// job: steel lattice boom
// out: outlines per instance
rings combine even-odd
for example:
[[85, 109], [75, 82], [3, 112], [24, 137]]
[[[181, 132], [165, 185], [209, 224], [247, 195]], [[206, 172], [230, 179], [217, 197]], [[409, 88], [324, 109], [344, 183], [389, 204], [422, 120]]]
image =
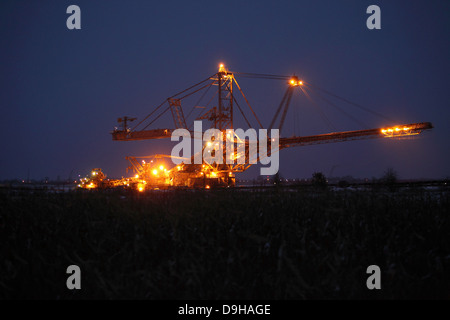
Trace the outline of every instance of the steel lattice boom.
[[[188, 129], [194, 137], [194, 132], [188, 128], [182, 105], [182, 100], [199, 92], [204, 92], [199, 102], [210, 88], [217, 88], [216, 94], [217, 104], [209, 109], [205, 109], [196, 119], [210, 121], [211, 127], [220, 130], [225, 142], [228, 136], [226, 129], [233, 129], [233, 117], [235, 108], [239, 111], [243, 118], [250, 128], [250, 120], [256, 121], [260, 128], [264, 128], [236, 80], [235, 75], [243, 77], [279, 80], [286, 81], [288, 87], [277, 109], [268, 129], [282, 129], [294, 91], [302, 91], [309, 100], [311, 98], [306, 89], [316, 90], [319, 94], [324, 93], [378, 116], [382, 115], [301, 80], [295, 76], [286, 76], [263, 74], [230, 72], [221, 64], [217, 73], [190, 87], [168, 98], [135, 126], [129, 129], [128, 124], [137, 119], [127, 117], [119, 118], [120, 127], [111, 132], [113, 141], [127, 141], [169, 138], [175, 129]], [[130, 186], [142, 191], [149, 188], [175, 186], [200, 187], [208, 188], [212, 186], [233, 186], [235, 182], [235, 173], [244, 171], [250, 167], [249, 158], [249, 140], [235, 136], [231, 138], [244, 143], [246, 147], [243, 153], [234, 155], [235, 164], [209, 164], [205, 162], [201, 164], [194, 164], [188, 159], [180, 165], [170, 168], [170, 164], [162, 160], [172, 157], [167, 155], [156, 155], [142, 158], [142, 163], [138, 162], [136, 157], [127, 157], [131, 164], [131, 169], [136, 173], [135, 177], [107, 183], [114, 185]], [[422, 132], [434, 128], [430, 122], [422, 122], [387, 127], [352, 131], [334, 132], [316, 135], [306, 136], [280, 137], [279, 142], [279, 150], [287, 148], [317, 144], [338, 142], [351, 140], [375, 138], [400, 138], [418, 135]], [[148, 128], [170, 109], [175, 128], [152, 129]], [[241, 95], [254, 118], [247, 118], [232, 89], [237, 87], [236, 93]], [[98, 168], [93, 171], [96, 180], [86, 181], [86, 187], [101, 186], [102, 175], [97, 174]], [[269, 147], [266, 156], [271, 154]], [[226, 157], [225, 151], [223, 157], [224, 161]], [[321, 96], [325, 101], [330, 101]]]

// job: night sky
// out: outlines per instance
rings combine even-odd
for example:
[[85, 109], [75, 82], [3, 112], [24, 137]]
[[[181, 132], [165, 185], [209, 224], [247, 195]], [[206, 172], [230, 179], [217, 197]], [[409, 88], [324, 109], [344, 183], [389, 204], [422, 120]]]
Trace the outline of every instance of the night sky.
[[[413, 139], [403, 140], [373, 139], [293, 148], [280, 152], [280, 174], [287, 178], [309, 178], [315, 170], [334, 177], [350, 175], [360, 178], [380, 177], [387, 168], [394, 168], [401, 179], [450, 177], [450, 1], [210, 1], [2, 1], [0, 5], [0, 56], [1, 154], [0, 179], [41, 179], [45, 177], [65, 179], [88, 174], [92, 168], [100, 167], [111, 177], [127, 176], [125, 155], [142, 156], [169, 152], [174, 144], [170, 139], [129, 142], [114, 142], [109, 132], [117, 125], [117, 118], [124, 116], [144, 117], [166, 98], [215, 73], [221, 61], [232, 71], [293, 75], [396, 120], [399, 124], [430, 121], [436, 128]], [[236, 77], [264, 125], [268, 125], [286, 89], [285, 82]], [[299, 94], [293, 99], [282, 136], [326, 133], [331, 131], [306, 98]], [[359, 130], [357, 123], [324, 105], [323, 111], [338, 130]], [[372, 128], [390, 125], [384, 119], [347, 105], [341, 107]], [[368, 30], [366, 8], [373, 3], [381, 7], [381, 30]], [[81, 30], [68, 30], [66, 7], [76, 3], [81, 9]], [[169, 114], [152, 128], [174, 127]], [[256, 177], [259, 173], [258, 167], [253, 167], [239, 178]]]

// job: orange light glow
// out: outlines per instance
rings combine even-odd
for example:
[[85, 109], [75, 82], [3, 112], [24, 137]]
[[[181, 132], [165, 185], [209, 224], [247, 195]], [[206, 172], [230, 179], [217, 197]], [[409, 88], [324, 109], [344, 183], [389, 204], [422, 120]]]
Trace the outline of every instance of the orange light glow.
[[161, 164], [159, 168], [162, 172], [164, 170], [164, 166], [162, 165]]
[[205, 188], [207, 189], [210, 189], [210, 186], [208, 185], [207, 184]]
[[386, 128], [381, 129], [381, 133], [385, 134], [388, 137], [407, 136], [420, 134], [418, 133], [420, 132], [412, 132], [411, 129], [413, 128], [409, 127], [405, 127], [397, 126], [396, 127]]
[[152, 171], [153, 175], [157, 175], [158, 171], [155, 169]]

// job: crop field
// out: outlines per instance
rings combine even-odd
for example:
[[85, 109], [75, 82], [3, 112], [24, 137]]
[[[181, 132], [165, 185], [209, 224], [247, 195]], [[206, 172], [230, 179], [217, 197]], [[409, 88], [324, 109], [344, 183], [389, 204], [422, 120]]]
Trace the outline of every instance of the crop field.
[[[448, 189], [427, 190], [419, 188], [412, 190], [316, 190], [309, 188], [294, 190], [275, 188], [271, 190], [251, 190], [165, 191], [138, 193], [119, 191], [68, 192], [60, 193], [0, 190], [0, 299], [241, 299], [450, 299], [450, 199]], [[381, 290], [368, 290], [366, 268], [377, 264], [381, 270]], [[81, 270], [81, 290], [67, 290], [68, 265], [78, 265]]]

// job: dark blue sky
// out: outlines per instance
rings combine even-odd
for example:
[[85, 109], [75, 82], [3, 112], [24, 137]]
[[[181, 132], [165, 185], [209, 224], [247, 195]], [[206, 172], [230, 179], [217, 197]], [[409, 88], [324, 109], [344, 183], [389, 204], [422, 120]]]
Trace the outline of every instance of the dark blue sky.
[[[294, 73], [308, 81], [403, 123], [430, 121], [436, 128], [416, 139], [397, 141], [378, 139], [293, 148], [280, 152], [280, 173], [286, 177], [310, 177], [315, 170], [336, 176], [379, 177], [388, 166], [394, 168], [401, 178], [444, 178], [450, 176], [450, 79], [450, 1], [181, 1], [76, 1], [2, 1], [0, 5], [0, 102], [2, 113], [0, 179], [26, 178], [28, 170], [33, 179], [75, 176], [88, 173], [92, 167], [101, 167], [111, 177], [126, 175], [127, 155], [147, 155], [170, 152], [173, 143], [168, 140], [131, 142], [113, 142], [109, 133], [116, 124], [116, 118], [126, 115], [142, 118], [166, 98], [216, 72], [218, 64], [223, 61], [233, 71], [290, 75]], [[267, 127], [285, 90], [285, 83], [238, 78], [252, 105]], [[316, 134], [330, 131], [306, 100], [300, 96], [294, 99], [283, 135], [292, 135], [294, 114], [298, 116], [297, 134]], [[381, 7], [381, 30], [367, 30], [365, 9], [373, 3]], [[339, 131], [361, 129], [352, 122], [324, 106], [323, 109]], [[71, 3], [81, 7], [81, 30], [68, 30], [66, 9]], [[348, 106], [348, 110], [371, 127], [379, 127], [388, 124], [383, 120]], [[253, 168], [241, 177], [255, 177], [260, 170]], [[171, 118], [167, 118], [155, 127], [173, 126]]]

